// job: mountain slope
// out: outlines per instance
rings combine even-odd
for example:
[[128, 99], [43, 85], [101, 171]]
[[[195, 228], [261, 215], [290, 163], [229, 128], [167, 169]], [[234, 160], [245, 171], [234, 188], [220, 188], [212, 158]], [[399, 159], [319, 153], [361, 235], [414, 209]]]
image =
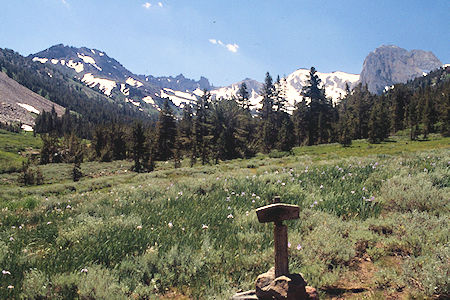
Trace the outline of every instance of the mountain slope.
[[365, 58], [361, 75], [361, 82], [367, 85], [370, 92], [379, 94], [385, 90], [385, 87], [398, 83], [404, 83], [417, 77], [422, 76], [427, 73], [442, 66], [441, 62], [432, 52], [428, 52], [421, 50], [414, 50], [410, 51], [396, 46], [385, 46], [383, 45], [372, 52]]
[[63, 107], [37, 94], [8, 77], [5, 73], [0, 72], [0, 122], [14, 123], [17, 122], [23, 123], [23, 128], [28, 131], [34, 124], [35, 115], [40, 113], [44, 110], [48, 112], [52, 110], [53, 105], [58, 115], [61, 115], [65, 112]]
[[186, 78], [181, 74], [175, 77], [156, 77], [149, 75], [138, 75], [133, 73], [124, 67], [117, 61], [109, 56], [103, 51], [84, 47], [80, 48], [66, 46], [59, 44], [37, 53], [29, 56], [29, 58], [40, 63], [53, 65], [57, 68], [88, 86], [98, 90], [110, 98], [119, 103], [127, 103], [135, 106], [140, 110], [151, 113], [158, 109], [161, 105], [164, 97], [173, 96], [175, 102], [185, 102], [184, 95], [181, 96], [182, 100], [176, 101], [175, 91], [183, 93], [190, 93], [197, 89], [210, 89], [212, 88], [207, 79], [202, 76], [199, 81]]
[[139, 110], [135, 105], [123, 103], [116, 103], [102, 93], [96, 91], [85, 86], [73, 77], [68, 75], [66, 69], [62, 71], [53, 64], [45, 64], [33, 61], [11, 50], [5, 49], [0, 49], [0, 69], [17, 82], [22, 85], [45, 98], [49, 99], [54, 102], [79, 114], [87, 122], [91, 122], [95, 124], [112, 120], [120, 119], [124, 122], [131, 122], [137, 119], [148, 119], [149, 114]]

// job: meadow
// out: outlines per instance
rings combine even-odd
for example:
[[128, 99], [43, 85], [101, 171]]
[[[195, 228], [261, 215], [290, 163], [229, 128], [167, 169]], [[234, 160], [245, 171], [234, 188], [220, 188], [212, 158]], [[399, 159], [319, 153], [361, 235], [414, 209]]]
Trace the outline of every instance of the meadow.
[[[41, 166], [45, 185], [24, 187], [17, 184], [18, 173], [0, 173], [0, 298], [59, 299], [75, 298], [80, 299], [227, 299], [237, 291], [251, 289], [258, 274], [265, 272], [273, 265], [273, 247], [272, 224], [259, 224], [254, 209], [269, 203], [278, 194], [282, 201], [300, 206], [300, 220], [288, 221], [290, 272], [301, 272], [309, 284], [317, 288], [323, 299], [340, 296], [352, 299], [396, 299], [444, 297], [449, 295], [450, 251], [449, 237], [450, 227], [450, 139], [433, 136], [427, 141], [409, 141], [403, 137], [392, 137], [390, 141], [375, 145], [356, 140], [348, 149], [336, 144], [295, 148], [291, 154], [276, 152], [246, 160], [239, 159], [214, 165], [188, 167], [187, 160], [179, 169], [173, 169], [173, 163], [158, 163], [155, 172], [138, 174], [130, 171], [131, 161], [118, 161], [109, 163], [87, 162], [82, 164], [83, 178], [78, 182], [71, 182], [71, 164], [56, 164]], [[27, 145], [36, 146], [38, 142], [28, 136]]]

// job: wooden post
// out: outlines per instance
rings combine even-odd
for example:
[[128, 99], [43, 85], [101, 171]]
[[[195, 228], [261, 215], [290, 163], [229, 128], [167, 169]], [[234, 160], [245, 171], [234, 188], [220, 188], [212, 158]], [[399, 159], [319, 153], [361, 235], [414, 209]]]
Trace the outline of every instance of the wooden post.
[[274, 231], [274, 236], [275, 258], [275, 278], [280, 276], [289, 274], [288, 265], [288, 244], [287, 225], [277, 225], [275, 222]]
[[280, 197], [275, 197], [272, 202], [272, 204], [259, 208], [256, 211], [259, 222], [263, 223], [268, 222], [274, 222], [274, 233], [275, 267], [275, 277], [289, 274], [288, 265], [288, 245], [287, 226], [282, 224], [283, 220], [299, 219], [299, 208], [298, 206], [280, 203]]

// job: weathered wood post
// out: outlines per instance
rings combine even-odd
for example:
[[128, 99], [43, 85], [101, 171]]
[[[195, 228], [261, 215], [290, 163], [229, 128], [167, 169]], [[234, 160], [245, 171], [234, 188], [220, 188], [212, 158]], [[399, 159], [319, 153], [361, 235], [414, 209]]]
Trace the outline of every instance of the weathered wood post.
[[275, 197], [272, 204], [259, 208], [256, 211], [259, 223], [274, 222], [274, 236], [275, 258], [275, 277], [289, 274], [288, 263], [288, 243], [287, 226], [282, 223], [285, 220], [299, 219], [299, 206], [280, 203], [280, 197]]

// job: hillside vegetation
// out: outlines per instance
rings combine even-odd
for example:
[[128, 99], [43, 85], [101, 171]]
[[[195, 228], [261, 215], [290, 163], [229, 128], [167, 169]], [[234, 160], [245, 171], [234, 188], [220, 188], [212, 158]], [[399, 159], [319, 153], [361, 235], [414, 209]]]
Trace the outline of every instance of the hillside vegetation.
[[[85, 176], [78, 182], [71, 182], [71, 164], [49, 164], [40, 167], [44, 177], [44, 185], [23, 187], [17, 184], [17, 173], [0, 174], [0, 269], [0, 298], [20, 298], [50, 299], [69, 298], [98, 299], [157, 299], [175, 295], [198, 299], [226, 299], [238, 290], [252, 288], [257, 275], [268, 270], [273, 264], [272, 224], [259, 224], [254, 209], [267, 204], [276, 194], [285, 202], [301, 206], [300, 220], [288, 221], [290, 270], [302, 273], [310, 285], [316, 287], [325, 299], [337, 296], [374, 299], [443, 296], [448, 295], [449, 281], [450, 138], [442, 138], [432, 135], [429, 141], [411, 141], [398, 137], [374, 146], [358, 139], [349, 147], [332, 144], [294, 148], [292, 156], [279, 151], [249, 159], [238, 159], [214, 165], [188, 167], [189, 161], [183, 161], [181, 168], [173, 169], [172, 162], [157, 162], [155, 171], [150, 173], [131, 173], [132, 162], [124, 161], [83, 163], [81, 168]], [[19, 137], [9, 133], [11, 141]]]

